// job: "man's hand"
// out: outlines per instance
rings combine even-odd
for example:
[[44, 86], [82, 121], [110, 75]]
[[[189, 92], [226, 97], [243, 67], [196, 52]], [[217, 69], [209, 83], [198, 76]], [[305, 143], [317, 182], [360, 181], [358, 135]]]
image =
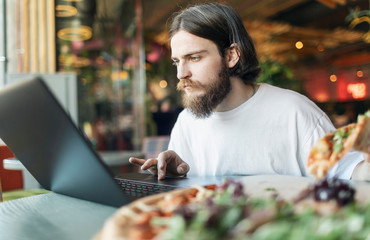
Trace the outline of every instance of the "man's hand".
[[355, 180], [370, 181], [370, 154], [364, 152], [365, 160], [359, 163], [355, 168], [353, 172], [352, 177], [351, 179]]
[[179, 176], [185, 175], [189, 170], [189, 165], [185, 162], [172, 150], [168, 150], [160, 153], [157, 158], [152, 158], [147, 160], [143, 159], [140, 159], [132, 157], [129, 160], [131, 164], [140, 165], [142, 170], [147, 170], [153, 174], [158, 174], [158, 180], [164, 179], [166, 175]]

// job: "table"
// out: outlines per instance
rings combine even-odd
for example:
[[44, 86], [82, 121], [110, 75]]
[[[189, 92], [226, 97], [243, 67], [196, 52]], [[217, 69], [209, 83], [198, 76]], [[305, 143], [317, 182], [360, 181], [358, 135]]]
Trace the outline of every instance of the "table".
[[91, 239], [103, 225], [105, 220], [116, 211], [116, 208], [111, 207], [54, 193], [47, 193], [39, 195], [8, 201], [0, 203], [0, 240], [29, 240], [27, 239], [48, 240], [52, 239], [55, 240], [78, 240]]
[[[105, 220], [111, 216], [118, 208], [111, 207], [54, 193], [45, 193], [47, 194], [38, 195], [0, 203], [0, 240], [16, 240], [33, 239], [42, 240], [46, 239], [61, 240], [77, 240], [91, 239], [103, 226]], [[262, 197], [277, 193], [281, 196], [287, 199], [293, 199], [302, 190], [315, 180], [310, 178], [274, 175], [259, 175], [257, 176], [247, 176], [239, 179], [243, 184], [247, 193], [251, 195]], [[353, 182], [357, 188], [356, 198], [358, 201], [370, 203], [370, 184], [365, 182]], [[267, 191], [270, 188], [274, 188], [275, 192]]]

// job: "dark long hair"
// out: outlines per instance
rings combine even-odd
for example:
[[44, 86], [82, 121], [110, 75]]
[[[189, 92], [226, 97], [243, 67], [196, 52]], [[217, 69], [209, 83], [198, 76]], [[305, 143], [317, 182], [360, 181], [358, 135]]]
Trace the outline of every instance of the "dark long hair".
[[252, 40], [247, 32], [239, 15], [234, 9], [226, 5], [215, 3], [208, 3], [201, 5], [197, 5], [186, 9], [177, 14], [173, 19], [169, 33], [171, 39], [178, 31], [183, 30], [200, 37], [210, 40], [216, 44], [221, 56], [225, 57], [225, 52], [233, 43], [237, 44], [240, 54], [238, 63], [229, 72], [230, 76], [236, 76], [241, 78], [246, 83], [254, 83], [260, 72], [260, 69], [254, 45]]

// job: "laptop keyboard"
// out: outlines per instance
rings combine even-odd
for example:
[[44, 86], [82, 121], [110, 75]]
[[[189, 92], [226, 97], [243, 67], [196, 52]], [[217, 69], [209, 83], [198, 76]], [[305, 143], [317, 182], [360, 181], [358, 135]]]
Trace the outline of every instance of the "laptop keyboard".
[[129, 198], [130, 200], [134, 200], [143, 197], [151, 195], [165, 192], [173, 190], [177, 189], [176, 188], [175, 186], [171, 186], [165, 185], [167, 186], [146, 183], [133, 181], [125, 179], [121, 179], [115, 178], [116, 182], [120, 185], [124, 192]]

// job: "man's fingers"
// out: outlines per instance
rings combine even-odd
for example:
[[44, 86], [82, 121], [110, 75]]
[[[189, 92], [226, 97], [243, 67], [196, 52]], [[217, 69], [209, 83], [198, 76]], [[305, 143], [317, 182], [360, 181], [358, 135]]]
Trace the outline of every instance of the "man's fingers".
[[129, 160], [130, 163], [136, 165], [142, 166], [146, 161], [145, 159], [141, 159], [133, 157], [130, 157]]
[[177, 168], [177, 170], [178, 174], [183, 175], [184, 175], [188, 172], [190, 168], [188, 164], [184, 162], [182, 162]]
[[152, 158], [147, 160], [131, 157], [129, 160], [129, 162], [136, 165], [141, 166], [141, 170], [146, 170], [154, 174], [158, 174], [158, 180], [162, 180], [167, 175], [175, 176], [184, 175], [188, 172], [190, 168], [188, 164], [183, 161], [174, 151], [169, 150], [160, 153], [158, 158]]
[[157, 167], [157, 163], [158, 163], [157, 159], [153, 158], [146, 160], [144, 164], [141, 167], [142, 170], [148, 170], [149, 168], [153, 168], [152, 169]]
[[155, 175], [159, 174], [158, 173], [157, 167], [154, 165], [150, 167], [146, 170], [148, 171], [152, 174]]
[[175, 162], [174, 164], [177, 155], [176, 153], [170, 150], [162, 152], [158, 155], [158, 180], [161, 180], [165, 178], [166, 174], [178, 175], [173, 171], [176, 171], [172, 166], [177, 164]]
[[167, 163], [165, 159], [163, 158], [158, 158], [158, 165], [157, 163], [158, 171], [158, 180], [161, 180], [165, 178], [166, 172]]
[[155, 159], [148, 159], [148, 160], [131, 157], [129, 160], [130, 163], [141, 167], [142, 170], [146, 170], [150, 172], [152, 174], [157, 175], [158, 171], [157, 170], [157, 160]]
[[188, 164], [183, 161], [175, 152], [171, 150], [166, 150], [168, 151], [161, 152], [158, 157], [158, 179], [163, 179], [167, 173], [167, 175], [172, 175], [176, 176], [180, 175], [184, 175], [188, 172], [190, 168]]

